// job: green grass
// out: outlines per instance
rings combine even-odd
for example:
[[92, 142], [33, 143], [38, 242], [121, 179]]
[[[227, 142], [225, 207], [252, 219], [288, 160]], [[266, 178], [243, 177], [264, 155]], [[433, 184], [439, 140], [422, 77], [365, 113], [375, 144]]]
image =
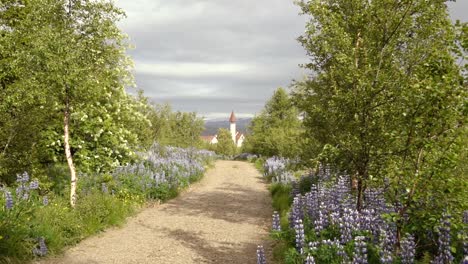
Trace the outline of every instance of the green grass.
[[[292, 191], [291, 185], [279, 184], [270, 184], [269, 189], [272, 199], [272, 208], [280, 214], [280, 221], [282, 230], [287, 230], [288, 226], [288, 212], [290, 208], [292, 201], [290, 195], [291, 189]], [[284, 260], [287, 253], [290, 247], [290, 245], [286, 242], [289, 240], [281, 237], [275, 237], [275, 243], [273, 247], [273, 257], [276, 261], [280, 262]]]
[[289, 209], [292, 201], [290, 195], [292, 189], [290, 185], [280, 184], [272, 184], [269, 186], [269, 190], [272, 198], [272, 205], [274, 209], [274, 210], [278, 211], [281, 215], [288, 212]]
[[45, 206], [41, 205], [37, 199], [29, 204], [16, 204], [11, 211], [0, 211], [0, 234], [2, 234], [0, 240], [0, 263], [24, 263], [28, 260], [33, 259], [32, 249], [37, 243], [37, 238], [42, 237], [45, 239], [50, 256], [60, 253], [65, 247], [73, 245], [77, 243], [84, 238], [99, 232], [110, 226], [114, 226], [123, 224], [128, 216], [134, 213], [139, 205], [135, 203], [123, 201], [111, 195], [99, 193], [93, 193], [78, 200], [77, 207], [74, 209], [70, 208], [67, 200], [59, 196], [52, 199], [49, 205]]
[[[46, 206], [42, 204], [42, 194], [37, 190], [31, 191], [30, 201], [22, 201], [15, 198], [15, 203], [13, 209], [9, 210], [0, 207], [0, 263], [25, 263], [36, 258], [31, 251], [37, 244], [37, 238], [44, 237], [48, 250], [48, 255], [58, 255], [66, 248], [74, 245], [85, 238], [100, 232], [111, 226], [122, 226], [128, 217], [136, 213], [146, 202], [150, 202], [155, 199], [165, 201], [175, 197], [192, 183], [198, 181], [203, 177], [203, 173], [197, 173], [186, 178], [181, 178], [178, 186], [162, 185], [157, 188], [151, 189], [153, 193], [143, 193], [134, 182], [137, 178], [130, 175], [128, 179], [122, 176], [120, 188], [116, 188], [115, 194], [103, 193], [98, 186], [100, 186], [99, 178], [90, 178], [88, 187], [86, 180], [82, 178], [81, 185], [86, 191], [79, 190], [76, 208], [70, 208], [67, 196], [50, 191], [47, 195], [50, 203]], [[0, 194], [0, 204], [5, 204], [4, 196]], [[108, 187], [118, 187], [113, 185], [112, 181], [107, 181]]]
[[265, 159], [263, 158], [256, 158], [258, 159], [254, 159], [250, 162], [254, 162], [253, 163], [255, 167], [259, 172], [263, 174], [264, 172], [264, 168], [263, 166], [265, 162]]

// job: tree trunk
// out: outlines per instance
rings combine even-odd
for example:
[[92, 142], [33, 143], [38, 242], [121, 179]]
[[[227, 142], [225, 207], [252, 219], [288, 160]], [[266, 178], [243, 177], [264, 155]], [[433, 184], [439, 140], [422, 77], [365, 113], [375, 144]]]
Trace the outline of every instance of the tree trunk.
[[364, 193], [366, 188], [366, 185], [368, 178], [367, 161], [357, 167], [357, 176], [356, 174], [357, 180], [357, 193], [356, 210], [361, 211], [364, 205], [364, 200], [363, 202], [364, 197]]
[[356, 209], [359, 211], [361, 211], [363, 204], [363, 196], [364, 188], [363, 184], [362, 175], [357, 176], [359, 177], [357, 183], [357, 200]]
[[76, 200], [76, 189], [77, 183], [76, 170], [73, 161], [70, 148], [69, 135], [70, 108], [68, 95], [66, 95], [65, 103], [64, 120], [64, 144], [65, 154], [68, 165], [70, 172], [71, 179], [70, 198], [70, 205], [75, 208]]

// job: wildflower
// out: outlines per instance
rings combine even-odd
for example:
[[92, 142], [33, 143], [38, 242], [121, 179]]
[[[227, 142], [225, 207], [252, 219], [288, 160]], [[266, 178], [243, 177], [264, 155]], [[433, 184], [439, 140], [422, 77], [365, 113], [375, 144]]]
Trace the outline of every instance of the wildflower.
[[451, 239], [450, 230], [451, 224], [450, 220], [451, 216], [449, 214], [445, 213], [444, 213], [440, 221], [441, 225], [438, 229], [439, 236], [438, 243], [439, 248], [438, 249], [438, 254], [432, 263], [436, 264], [443, 263], [452, 263], [454, 259], [454, 258], [451, 253], [450, 247]]
[[314, 227], [317, 235], [320, 235], [321, 231], [325, 229], [328, 225], [328, 219], [326, 215], [326, 206], [324, 202], [321, 202], [319, 206], [318, 214], [316, 219], [314, 222]]
[[281, 231], [280, 218], [279, 213], [276, 211], [274, 211], [273, 216], [273, 230], [276, 231]]
[[47, 255], [48, 251], [47, 247], [45, 243], [45, 241], [43, 237], [40, 237], [38, 240], [39, 247], [34, 248], [33, 250], [33, 254], [37, 256], [43, 257], [43, 256]]
[[38, 189], [39, 185], [39, 184], [38, 180], [34, 179], [36, 180], [31, 181], [29, 185], [29, 189], [34, 190]]
[[108, 189], [106, 183], [102, 183], [101, 186], [101, 190], [102, 192], [107, 194], [108, 193]]
[[291, 192], [291, 196], [294, 197], [298, 197], [296, 196], [300, 195], [299, 184], [296, 180], [293, 180], [291, 183], [292, 187]]
[[461, 262], [464, 264], [468, 264], [468, 210], [465, 210], [463, 216], [463, 224], [465, 225], [465, 229], [463, 235], [462, 233], [463, 241], [463, 253], [465, 257], [463, 261]]
[[22, 173], [24, 174], [17, 174], [17, 182], [24, 183], [30, 182], [29, 181], [29, 174], [26, 172]]
[[312, 241], [314, 242], [309, 242], [309, 248], [311, 251], [315, 251], [319, 248], [317, 247], [321, 244], [317, 241]]
[[259, 245], [257, 248], [257, 264], [266, 264], [266, 259], [264, 249], [262, 245]]
[[336, 246], [337, 248], [337, 255], [343, 259], [342, 263], [346, 263], [350, 262], [348, 260], [349, 258], [347, 254], [344, 249], [344, 246], [338, 243]]
[[400, 251], [401, 260], [402, 264], [412, 264], [414, 263], [415, 253], [415, 244], [414, 237], [410, 235], [407, 235], [401, 242], [401, 253]]
[[16, 195], [19, 199], [20, 196], [23, 200], [27, 200], [29, 197], [29, 186], [26, 186], [22, 181], [21, 183], [16, 189]]
[[43, 199], [43, 205], [47, 206], [49, 203], [48, 197], [46, 196], [44, 196]]
[[355, 239], [355, 246], [353, 258], [352, 264], [367, 264], [367, 249], [365, 239], [365, 237], [361, 236], [357, 236]]
[[307, 256], [305, 264], [315, 264], [315, 260], [314, 260], [313, 256], [308, 255], [308, 258]]
[[295, 224], [294, 226], [296, 242], [296, 248], [298, 251], [298, 252], [302, 254], [303, 253], [303, 249], [305, 242], [305, 240], [304, 227], [301, 219], [298, 219]]
[[294, 197], [293, 204], [291, 208], [290, 216], [289, 219], [291, 227], [292, 228], [294, 228], [294, 224], [298, 221], [296, 220], [302, 220], [304, 219], [304, 215], [302, 203], [302, 196], [299, 194]]
[[6, 202], [6, 208], [10, 210], [11, 209], [13, 208], [13, 203], [14, 205], [12, 194], [11, 196], [11, 192], [7, 191], [5, 192]]
[[393, 244], [386, 230], [382, 229], [380, 233], [380, 244], [379, 246], [380, 250], [379, 254], [380, 256], [380, 260], [382, 264], [390, 264], [393, 262], [393, 258], [392, 253]]

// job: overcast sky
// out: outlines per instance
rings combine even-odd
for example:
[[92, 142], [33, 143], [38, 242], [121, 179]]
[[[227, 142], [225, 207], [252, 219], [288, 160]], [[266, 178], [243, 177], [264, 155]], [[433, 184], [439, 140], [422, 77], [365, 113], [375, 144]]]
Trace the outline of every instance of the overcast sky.
[[[128, 35], [135, 49], [129, 52], [135, 63], [135, 77], [138, 88], [144, 90], [146, 95], [158, 103], [169, 102], [175, 110], [193, 111], [208, 118], [228, 118], [231, 110], [235, 110], [238, 116], [247, 117], [259, 112], [277, 87], [287, 87], [293, 79], [302, 79], [306, 72], [297, 65], [308, 61], [304, 50], [295, 39], [304, 32], [306, 17], [298, 15], [299, 9], [291, 0], [116, 0], [117, 5], [126, 11], [127, 18], [120, 22], [120, 27]], [[468, 0], [459, 0], [449, 4], [453, 18], [468, 21]]]

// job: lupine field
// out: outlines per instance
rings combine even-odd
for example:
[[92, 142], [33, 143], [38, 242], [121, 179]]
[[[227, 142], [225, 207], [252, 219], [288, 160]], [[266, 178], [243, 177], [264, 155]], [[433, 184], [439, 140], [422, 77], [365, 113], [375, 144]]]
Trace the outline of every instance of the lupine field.
[[74, 210], [69, 207], [67, 196], [55, 189], [60, 186], [60, 181], [52, 177], [46, 181], [40, 182], [33, 175], [27, 172], [17, 175], [16, 185], [1, 188], [0, 203], [4, 205], [0, 208], [0, 262], [14, 263], [58, 253], [66, 246], [75, 244], [86, 237], [100, 231], [109, 226], [122, 224], [126, 217], [132, 214], [144, 203], [148, 201], [164, 201], [177, 195], [179, 191], [203, 176], [206, 166], [210, 165], [215, 159], [215, 153], [202, 150], [165, 147], [156, 144], [146, 153], [140, 153], [141, 159], [139, 163], [116, 168], [113, 172], [107, 174], [79, 175], [79, 193], [77, 206]]
[[[356, 211], [356, 199], [351, 180], [349, 176], [334, 172], [330, 167], [320, 167], [317, 173], [312, 173], [294, 180], [291, 172], [287, 170], [291, 162], [282, 158], [274, 157], [267, 160], [264, 165], [264, 175], [273, 182], [272, 195], [279, 188], [287, 189], [290, 208], [286, 209], [279, 208], [279, 212], [275, 211], [272, 217], [272, 235], [276, 240], [286, 244], [286, 248], [283, 256], [286, 263], [351, 263], [355, 264], [376, 263], [400, 263], [404, 264], [417, 263], [432, 263], [436, 264], [455, 263], [468, 263], [468, 228], [468, 211], [465, 211], [461, 225], [456, 230], [452, 229], [453, 218], [448, 211], [440, 215], [439, 224], [432, 229], [427, 231], [437, 245], [434, 252], [421, 252], [420, 247], [426, 242], [409, 232], [398, 234], [396, 224], [392, 219], [392, 215], [397, 211], [398, 204], [392, 204], [386, 201], [385, 194], [389, 187], [385, 185], [378, 188], [367, 188], [364, 195], [365, 203], [361, 211]], [[263, 247], [259, 246], [257, 253], [258, 264], [267, 263]]]

